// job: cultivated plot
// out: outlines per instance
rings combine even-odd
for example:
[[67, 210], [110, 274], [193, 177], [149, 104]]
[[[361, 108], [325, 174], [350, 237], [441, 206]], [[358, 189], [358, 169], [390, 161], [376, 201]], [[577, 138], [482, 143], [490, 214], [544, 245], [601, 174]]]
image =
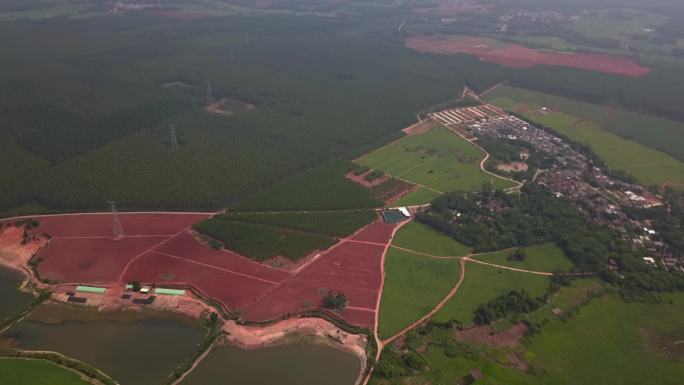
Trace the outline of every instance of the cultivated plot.
[[358, 159], [357, 163], [367, 167], [382, 171], [393, 176], [416, 184], [425, 189], [437, 194], [454, 191], [466, 192], [480, 190], [484, 183], [492, 183], [494, 189], [512, 187], [511, 183], [505, 180], [488, 175], [481, 171], [478, 164], [485, 154], [464, 139], [442, 126], [435, 126], [428, 132], [404, 137]]

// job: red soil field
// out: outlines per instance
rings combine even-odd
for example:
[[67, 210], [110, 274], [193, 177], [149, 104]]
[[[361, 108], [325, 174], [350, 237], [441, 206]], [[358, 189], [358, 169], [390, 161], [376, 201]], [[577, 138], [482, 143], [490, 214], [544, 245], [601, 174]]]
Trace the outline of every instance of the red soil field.
[[39, 256], [44, 260], [37, 266], [40, 276], [48, 279], [69, 282], [112, 282], [117, 280], [119, 274], [127, 263], [137, 255], [164, 241], [167, 237], [153, 236], [155, 237], [138, 237], [126, 238], [116, 241], [110, 238], [56, 238], [49, 241], [48, 245], [39, 252]]
[[[348, 300], [348, 306], [339, 316], [349, 322], [358, 326], [369, 327], [373, 325], [378, 293], [381, 282], [381, 257], [386, 247], [379, 245], [344, 241], [339, 245], [332, 249], [254, 304], [244, 309], [243, 319], [253, 321], [263, 321], [275, 319], [284, 314], [290, 313], [295, 314], [305, 310], [319, 307], [322, 299], [327, 290], [340, 291], [344, 292]], [[389, 241], [394, 226], [376, 222], [357, 234], [353, 239], [370, 240], [384, 244]]]
[[351, 239], [355, 241], [380, 243], [383, 244], [387, 243], [390, 238], [393, 231], [396, 226], [379, 221], [372, 224], [362, 231], [355, 234]]
[[112, 214], [37, 217], [41, 225], [33, 231], [38, 235], [46, 232], [56, 235], [38, 254], [43, 260], [38, 266], [39, 273], [45, 278], [72, 283], [92, 283], [118, 285], [135, 280], [148, 284], [163, 284], [192, 287], [204, 295], [220, 302], [229, 310], [243, 310], [243, 319], [249, 321], [263, 321], [277, 319], [286, 314], [319, 307], [323, 296], [328, 289], [345, 292], [350, 305], [338, 316], [355, 325], [372, 327], [381, 279], [381, 257], [395, 227], [378, 221], [356, 233], [351, 239], [343, 240], [297, 272], [283, 270], [257, 263], [230, 251], [213, 249], [203, 245], [190, 232], [189, 225], [209, 215], [137, 214], [119, 214], [126, 236], [120, 240], [112, 240]]
[[576, 53], [544, 52], [514, 44], [500, 43], [492, 39], [475, 37], [461, 36], [448, 37], [444, 36], [439, 37], [417, 36], [406, 39], [407, 47], [423, 52], [442, 54], [453, 54], [460, 53], [474, 55], [485, 61], [504, 65], [512, 67], [527, 68], [540, 64], [562, 66], [584, 69], [630, 77], [641, 77], [649, 73], [651, 69], [639, 65], [634, 58], [613, 55], [593, 53]]
[[124, 277], [125, 282], [136, 280], [146, 283], [171, 284], [185, 286], [192, 286], [203, 294], [220, 302], [226, 307], [232, 310], [241, 308], [249, 304], [259, 295], [276, 284], [222, 270], [208, 265], [202, 265], [191, 263], [179, 258], [153, 252], [149, 252], [131, 264]]
[[[99, 214], [64, 215], [52, 216], [31, 216], [41, 224], [31, 232], [36, 235], [47, 233], [54, 237], [92, 237], [96, 236], [109, 237], [113, 235], [112, 215], [108, 213]], [[118, 217], [127, 236], [138, 235], [172, 235], [193, 224], [209, 217], [212, 214], [154, 213], [119, 213]]]

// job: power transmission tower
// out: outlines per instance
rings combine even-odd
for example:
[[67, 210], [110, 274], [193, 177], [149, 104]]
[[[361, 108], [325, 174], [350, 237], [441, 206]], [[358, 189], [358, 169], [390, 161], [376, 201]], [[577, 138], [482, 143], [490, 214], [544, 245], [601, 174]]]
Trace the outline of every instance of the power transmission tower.
[[206, 100], [209, 105], [211, 105], [213, 102], [213, 96], [209, 79], [206, 79]]
[[175, 151], [178, 150], [179, 147], [177, 139], [175, 125], [173, 124], [170, 125], [171, 143], [171, 151]]
[[109, 202], [111, 206], [112, 213], [113, 231], [113, 239], [116, 240], [120, 240], [124, 238], [125, 234], [122, 226], [119, 219], [114, 201], [109, 201]]

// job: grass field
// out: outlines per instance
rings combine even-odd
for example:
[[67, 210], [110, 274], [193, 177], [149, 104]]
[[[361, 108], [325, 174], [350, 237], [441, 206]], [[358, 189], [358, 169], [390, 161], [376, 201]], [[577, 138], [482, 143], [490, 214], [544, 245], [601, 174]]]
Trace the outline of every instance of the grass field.
[[467, 325], [472, 323], [474, 312], [478, 306], [512, 290], [525, 290], [532, 296], [541, 296], [548, 290], [550, 282], [548, 277], [506, 270], [474, 263], [467, 263], [465, 270], [465, 279], [460, 289], [456, 294], [433, 318], [438, 321], [444, 321], [455, 320]]
[[460, 269], [458, 259], [434, 259], [409, 253], [394, 249], [390, 249], [387, 254], [385, 262], [386, 275], [380, 308], [379, 321], [379, 334], [383, 339], [391, 336], [429, 312], [449, 291], [458, 281]]
[[83, 380], [79, 374], [60, 367], [48, 361], [6, 358], [0, 357], [0, 383], [10, 385], [88, 385], [90, 382]]
[[468, 254], [472, 249], [439, 232], [426, 225], [414, 221], [400, 228], [393, 239], [393, 245], [429, 254], [440, 256], [462, 256]]
[[440, 195], [440, 194], [422, 187], [417, 187], [419, 188], [396, 201], [389, 205], [395, 207], [406, 206], [411, 206], [422, 205], [430, 202], [434, 199]]
[[544, 374], [542, 383], [551, 385], [598, 384], [678, 384], [684, 376], [684, 364], [682, 350], [673, 344], [684, 336], [684, 314], [681, 310], [684, 305], [684, 294], [667, 296], [672, 302], [659, 304], [625, 303], [616, 296], [610, 295], [595, 299], [567, 322], [551, 321], [543, 327], [541, 332], [530, 340], [524, 357], [536, 368]]
[[[481, 151], [443, 126], [435, 126], [429, 132], [404, 137], [364, 156], [356, 161], [363, 166], [382, 171], [388, 174], [422, 186], [427, 190], [437, 194], [451, 191], [467, 192], [479, 190], [483, 184], [492, 181], [495, 189], [506, 188], [513, 185], [503, 179], [493, 178], [479, 170], [479, 161], [484, 156]], [[413, 203], [419, 203], [418, 199], [414, 196], [403, 200]]]
[[474, 257], [476, 259], [495, 264], [529, 270], [545, 272], [562, 271], [569, 270], [573, 265], [571, 261], [566, 257], [562, 250], [552, 243], [540, 245], [522, 248], [527, 256], [525, 260], [520, 262], [516, 261], [508, 260], [508, 256], [513, 252], [504, 252], [490, 253]]
[[[501, 107], [518, 113], [528, 119], [555, 130], [575, 141], [589, 144], [592, 148], [606, 163], [612, 169], [625, 171], [647, 185], [659, 184], [668, 181], [678, 183], [684, 182], [684, 164], [675, 158], [684, 159], [684, 148], [677, 144], [684, 140], [684, 124], [668, 120], [621, 110], [612, 110], [606, 107], [581, 102], [517, 88], [502, 86], [485, 95], [489, 101]], [[539, 110], [543, 106], [550, 108], [550, 112], [542, 114]]]

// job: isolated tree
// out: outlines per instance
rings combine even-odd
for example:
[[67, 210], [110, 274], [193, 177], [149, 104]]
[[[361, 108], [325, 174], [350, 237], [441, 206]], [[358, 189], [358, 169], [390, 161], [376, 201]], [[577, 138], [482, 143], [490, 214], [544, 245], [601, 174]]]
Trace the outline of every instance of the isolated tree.
[[132, 290], [137, 292], [141, 290], [142, 287], [140, 282], [138, 281], [132, 281], [131, 284]]
[[324, 297], [322, 303], [323, 307], [328, 309], [335, 310], [341, 310], [345, 308], [348, 302], [346, 295], [342, 291], [338, 291], [337, 294], [333, 294], [333, 290], [329, 290]]

